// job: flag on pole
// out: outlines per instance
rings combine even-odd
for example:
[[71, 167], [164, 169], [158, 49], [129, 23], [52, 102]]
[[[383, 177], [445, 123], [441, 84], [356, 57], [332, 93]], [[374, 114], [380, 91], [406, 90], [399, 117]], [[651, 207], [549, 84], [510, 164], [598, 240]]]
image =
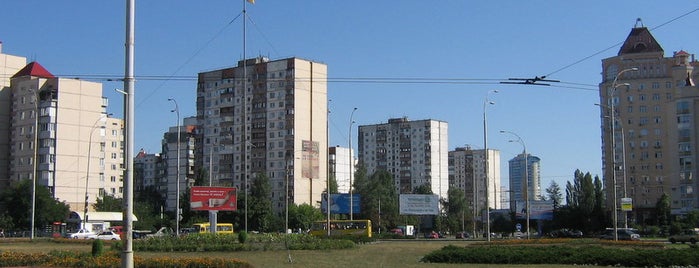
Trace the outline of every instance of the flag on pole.
[[255, 4], [255, 0], [247, 0], [247, 2], [252, 3], [250, 4]]

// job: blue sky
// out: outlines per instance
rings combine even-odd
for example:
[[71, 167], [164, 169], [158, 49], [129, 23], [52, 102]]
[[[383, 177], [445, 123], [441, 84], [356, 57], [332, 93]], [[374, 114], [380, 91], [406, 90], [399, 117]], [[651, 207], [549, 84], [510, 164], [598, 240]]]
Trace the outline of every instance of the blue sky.
[[[348, 146], [349, 114], [357, 106], [354, 119], [359, 125], [382, 123], [396, 117], [443, 120], [449, 123], [449, 149], [469, 144], [476, 148], [483, 148], [483, 106], [488, 91], [497, 89], [500, 93], [488, 95], [495, 105], [488, 106], [488, 147], [500, 150], [503, 182], [508, 178], [507, 161], [523, 150], [521, 144], [508, 142], [513, 137], [500, 134], [499, 129], [515, 132], [525, 141], [528, 152], [541, 158], [542, 189], [554, 180], [563, 186], [577, 168], [601, 176], [601, 147], [598, 85], [601, 80], [601, 59], [614, 56], [638, 18], [650, 29], [668, 56], [679, 50], [695, 53], [699, 37], [692, 28], [699, 16], [699, 3], [672, 0], [666, 1], [471, 1], [455, 0], [433, 1], [297, 1], [259, 0], [248, 6], [247, 56], [266, 56], [272, 59], [299, 57], [328, 64], [330, 111], [330, 145]], [[159, 152], [163, 133], [177, 122], [168, 98], [178, 100], [182, 117], [195, 115], [196, 74], [201, 72], [235, 65], [242, 57], [242, 0], [187, 1], [183, 0], [142, 0], [136, 2], [136, 132], [135, 149], [143, 148], [152, 153]], [[65, 77], [124, 77], [125, 1], [49, 1], [3, 1], [0, 19], [0, 39], [3, 43], [3, 53], [27, 57], [29, 61], [36, 60], [54, 74]], [[123, 99], [112, 89], [123, 88], [123, 83], [98, 79], [110, 101], [109, 111], [122, 118]], [[544, 75], [562, 82], [550, 87], [498, 84], [511, 77], [529, 78]], [[357, 79], [376, 80], [389, 77], [401, 83], [358, 83]], [[411, 79], [427, 79], [433, 83], [405, 83]], [[466, 83], [446, 83], [452, 79], [471, 79]], [[144, 76], [173, 77], [169, 79], [148, 79]], [[344, 78], [351, 82], [335, 82]]]

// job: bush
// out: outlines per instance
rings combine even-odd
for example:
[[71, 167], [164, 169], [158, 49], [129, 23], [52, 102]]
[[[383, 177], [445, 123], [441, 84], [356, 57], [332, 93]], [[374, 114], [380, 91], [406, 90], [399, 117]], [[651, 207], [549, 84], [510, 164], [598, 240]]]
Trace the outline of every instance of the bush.
[[[97, 268], [108, 267], [118, 267], [121, 262], [118, 253], [110, 254], [105, 254], [101, 256], [95, 257], [90, 256], [86, 253], [78, 253], [63, 251], [56, 251], [45, 254], [32, 254], [16, 252], [0, 252], [0, 267], [30, 266], [51, 267], [93, 267]], [[244, 268], [253, 267], [248, 263], [238, 259], [228, 258], [224, 259], [220, 258], [172, 258], [164, 257], [143, 259], [145, 258], [134, 257], [134, 267], [223, 267]]]
[[422, 258], [422, 262], [445, 263], [469, 263], [492, 264], [556, 264], [579, 265], [612, 266], [639, 267], [665, 267], [673, 265], [685, 266], [699, 264], [699, 256], [694, 248], [680, 249], [636, 248], [613, 248], [597, 246], [574, 247], [566, 246], [504, 246], [500, 245], [460, 247], [451, 245], [428, 254]]
[[246, 232], [242, 231], [244, 232], [239, 232], [238, 235], [238, 242], [242, 244], [244, 244], [247, 240], [248, 235], [247, 232]]
[[101, 256], [103, 254], [104, 250], [104, 243], [103, 241], [99, 239], [95, 239], [92, 243], [92, 250], [91, 252], [93, 257]]

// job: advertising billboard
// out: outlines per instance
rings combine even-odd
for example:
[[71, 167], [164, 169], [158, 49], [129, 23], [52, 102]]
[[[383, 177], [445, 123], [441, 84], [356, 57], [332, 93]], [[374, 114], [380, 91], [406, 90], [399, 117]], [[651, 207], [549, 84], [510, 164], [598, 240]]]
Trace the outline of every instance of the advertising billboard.
[[302, 177], [305, 178], [316, 178], [316, 179], [320, 177], [319, 147], [319, 143], [316, 141], [303, 140], [302, 143]]
[[439, 215], [439, 199], [437, 195], [421, 194], [401, 194], [399, 198], [399, 211], [400, 215]]
[[[531, 200], [529, 206], [531, 211], [529, 216], [530, 220], [553, 220], [553, 201], [549, 200]], [[522, 201], [516, 201], [516, 219], [526, 219], [526, 202]]]
[[233, 211], [237, 210], [236, 188], [232, 187], [207, 187], [195, 186], [191, 188], [190, 195], [190, 206], [191, 210]]
[[[330, 194], [330, 212], [333, 214], [350, 214], [350, 194]], [[353, 198], [352, 203], [352, 213], [361, 213], [360, 204], [361, 198], [359, 194], [352, 194]], [[323, 194], [321, 202], [321, 210], [323, 213], [327, 213], [327, 194]]]

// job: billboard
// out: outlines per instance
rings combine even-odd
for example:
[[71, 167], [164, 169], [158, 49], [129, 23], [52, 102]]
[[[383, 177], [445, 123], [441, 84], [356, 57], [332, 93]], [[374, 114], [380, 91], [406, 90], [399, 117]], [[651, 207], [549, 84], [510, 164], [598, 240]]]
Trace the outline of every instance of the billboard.
[[319, 143], [316, 141], [302, 140], [302, 176], [304, 178], [320, 178], [320, 174], [319, 151]]
[[[531, 211], [529, 216], [530, 220], [553, 220], [553, 200], [530, 200], [529, 203], [529, 207]], [[526, 219], [526, 201], [516, 201], [516, 219]]]
[[439, 215], [439, 199], [437, 195], [421, 194], [401, 194], [399, 198], [399, 211], [400, 215]]
[[[330, 212], [334, 214], [350, 214], [350, 194], [330, 194]], [[352, 213], [361, 213], [360, 204], [361, 198], [359, 194], [352, 194], [353, 197], [352, 202]], [[323, 213], [327, 213], [327, 194], [324, 193], [322, 197], [321, 204], [321, 210]]]
[[632, 198], [621, 198], [621, 210], [624, 211], [632, 211], [633, 207], [633, 205]]
[[190, 206], [191, 210], [204, 210], [227, 211], [234, 211], [237, 209], [236, 188], [232, 187], [207, 187], [195, 186], [191, 188], [190, 195]]

